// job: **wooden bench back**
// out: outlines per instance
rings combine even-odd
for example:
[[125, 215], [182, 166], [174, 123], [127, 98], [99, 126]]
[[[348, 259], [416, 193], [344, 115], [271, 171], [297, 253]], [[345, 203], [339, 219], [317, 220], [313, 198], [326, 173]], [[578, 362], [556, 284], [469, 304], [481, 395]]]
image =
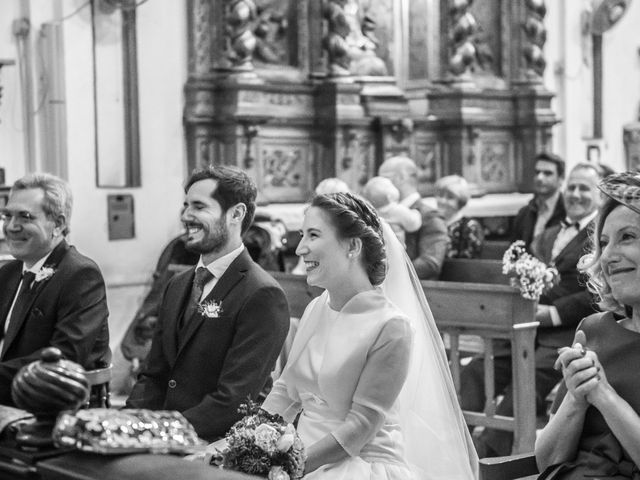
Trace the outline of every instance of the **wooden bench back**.
[[[514, 432], [514, 452], [532, 452], [535, 440], [536, 416], [535, 408], [534, 341], [537, 324], [534, 320], [534, 302], [524, 299], [516, 288], [506, 285], [455, 282], [451, 281], [421, 281], [422, 286], [440, 332], [447, 337], [452, 374], [456, 390], [460, 392], [460, 357], [459, 340], [461, 335], [477, 335], [483, 339], [485, 352], [485, 390], [487, 401], [483, 412], [463, 412], [468, 424], [497, 428]], [[512, 347], [514, 398], [514, 417], [495, 416], [493, 348], [493, 339], [507, 339], [511, 341]], [[291, 315], [299, 318], [310, 300], [321, 293], [321, 289], [307, 286], [305, 277], [281, 272], [269, 272], [284, 288], [289, 303]]]
[[495, 259], [446, 259], [443, 264], [439, 280], [443, 281], [483, 283], [509, 285], [509, 277], [502, 273], [502, 261]]

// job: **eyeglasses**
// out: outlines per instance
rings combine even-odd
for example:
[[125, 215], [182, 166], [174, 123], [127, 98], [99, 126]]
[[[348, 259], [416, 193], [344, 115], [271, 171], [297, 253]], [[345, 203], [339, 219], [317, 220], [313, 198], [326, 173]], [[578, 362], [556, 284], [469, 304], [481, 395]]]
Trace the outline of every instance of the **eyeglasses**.
[[0, 211], [0, 220], [6, 224], [9, 224], [12, 220], [16, 223], [21, 224], [25, 224], [30, 223], [36, 220], [36, 216], [29, 212], [25, 211], [14, 213], [7, 210], [2, 210], [4, 211]]

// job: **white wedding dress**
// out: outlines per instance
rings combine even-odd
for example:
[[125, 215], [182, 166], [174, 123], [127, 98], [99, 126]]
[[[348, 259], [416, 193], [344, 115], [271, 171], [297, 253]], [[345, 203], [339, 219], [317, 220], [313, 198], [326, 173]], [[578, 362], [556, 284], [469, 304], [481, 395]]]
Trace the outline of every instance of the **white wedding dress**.
[[327, 291], [312, 301], [303, 314], [285, 369], [262, 406], [267, 411], [280, 414], [289, 422], [301, 411], [297, 432], [307, 447], [330, 433], [350, 456], [345, 460], [324, 466], [305, 476], [305, 480], [464, 480], [477, 478], [477, 457], [458, 405], [443, 346], [420, 286], [402, 248], [389, 227], [384, 225], [390, 270], [382, 287], [355, 295], [340, 311], [331, 310]]

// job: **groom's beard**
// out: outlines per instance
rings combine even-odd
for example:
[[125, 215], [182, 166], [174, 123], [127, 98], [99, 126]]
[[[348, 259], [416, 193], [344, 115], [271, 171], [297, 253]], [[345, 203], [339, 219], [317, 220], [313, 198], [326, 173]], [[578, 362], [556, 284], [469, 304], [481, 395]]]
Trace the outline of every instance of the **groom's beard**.
[[205, 225], [202, 226], [204, 234], [202, 240], [190, 240], [188, 232], [186, 235], [185, 247], [192, 252], [203, 255], [204, 254], [215, 253], [224, 249], [228, 242], [229, 238], [229, 231], [224, 221], [224, 217], [214, 224], [214, 226], [210, 232]]

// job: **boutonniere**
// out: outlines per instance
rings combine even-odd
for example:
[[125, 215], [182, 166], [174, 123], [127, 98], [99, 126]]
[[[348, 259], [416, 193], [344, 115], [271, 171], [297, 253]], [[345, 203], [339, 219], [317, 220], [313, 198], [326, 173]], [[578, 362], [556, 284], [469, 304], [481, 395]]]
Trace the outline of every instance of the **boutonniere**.
[[52, 267], [45, 267], [43, 266], [40, 270], [35, 273], [35, 277], [34, 280], [35, 283], [41, 282], [47, 280], [54, 275], [55, 271]]
[[208, 318], [218, 318], [222, 314], [223, 310], [220, 303], [213, 300], [209, 300], [211, 301], [206, 301], [199, 304], [198, 309], [199, 313], [204, 316]]

